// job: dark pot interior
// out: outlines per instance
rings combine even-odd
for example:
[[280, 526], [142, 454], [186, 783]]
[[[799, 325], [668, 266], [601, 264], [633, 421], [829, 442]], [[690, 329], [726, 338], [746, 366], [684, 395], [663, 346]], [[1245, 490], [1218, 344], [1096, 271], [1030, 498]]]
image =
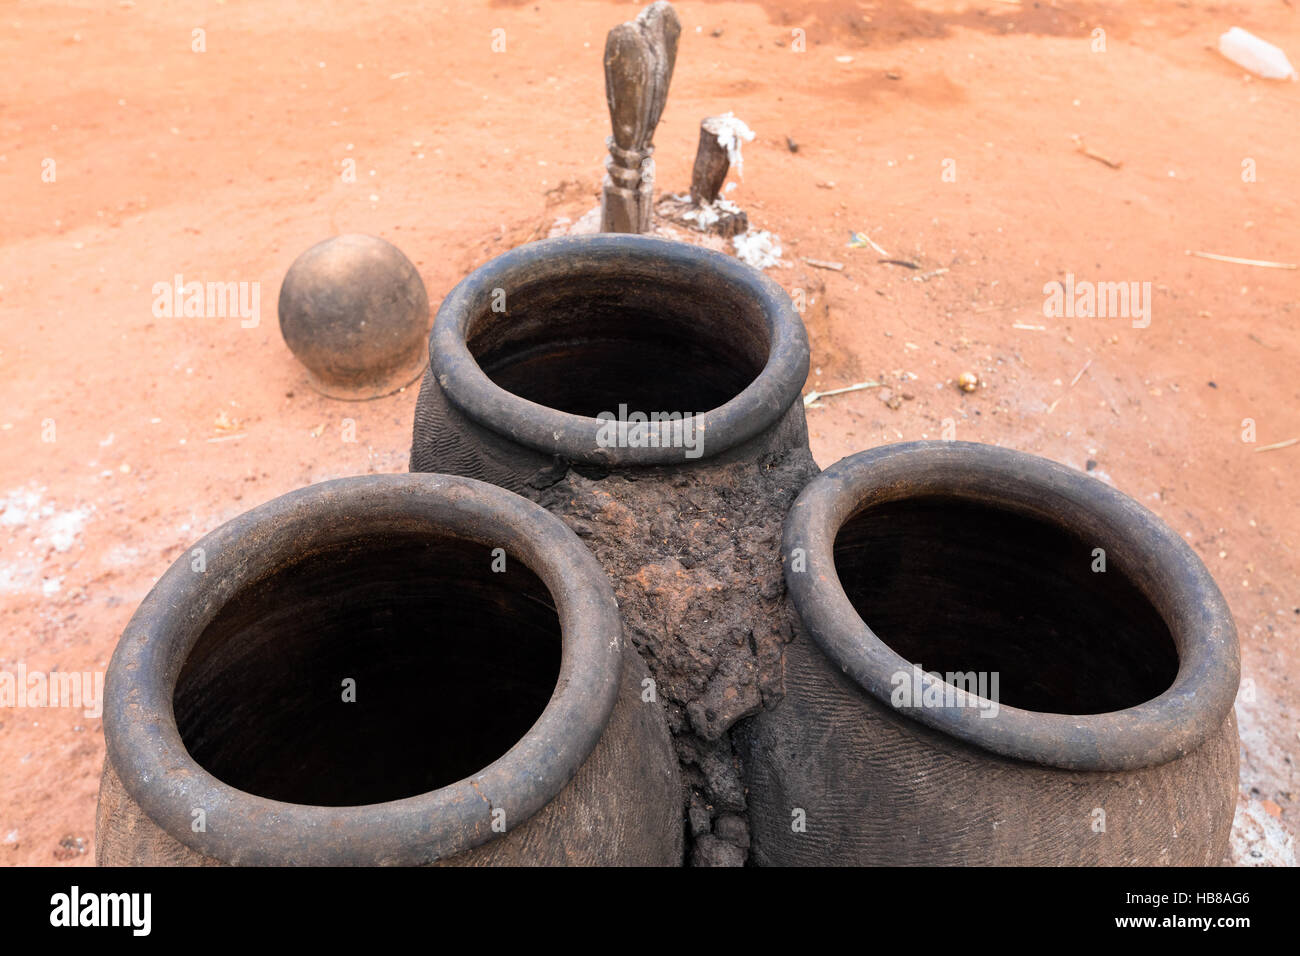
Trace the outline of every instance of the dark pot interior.
[[767, 362], [771, 341], [757, 307], [742, 300], [734, 289], [719, 282], [710, 285], [669, 274], [648, 279], [628, 270], [626, 275], [583, 275], [580, 270], [566, 281], [540, 280], [509, 289], [508, 313], [492, 313], [490, 305], [469, 321], [466, 345], [482, 370], [496, 385], [520, 397], [566, 413], [593, 418], [606, 411], [617, 415], [621, 403], [631, 412], [704, 413], [729, 402], [755, 380]]
[[849, 601], [878, 638], [906, 659], [928, 671], [999, 673], [999, 703], [1031, 711], [1072, 715], [1099, 714], [1134, 706], [1160, 695], [1173, 683], [1179, 664], [1174, 641], [1165, 622], [1120, 567], [1108, 561], [1106, 573], [1092, 572], [1094, 544], [1052, 523], [982, 504], [953, 498], [915, 497], [870, 507], [849, 519], [836, 535], [835, 566]]
[[[355, 540], [347, 546], [307, 555], [235, 595], [199, 637], [179, 676], [173, 702], [181, 738], [195, 760], [226, 785], [263, 797], [304, 805], [355, 806], [400, 799], [431, 791], [478, 772], [510, 749], [541, 715], [554, 691], [560, 667], [562, 633], [547, 587], [521, 562], [508, 556], [505, 572], [493, 572], [490, 548], [462, 541], [412, 534]], [[345, 678], [356, 681], [356, 702], [343, 702]]]

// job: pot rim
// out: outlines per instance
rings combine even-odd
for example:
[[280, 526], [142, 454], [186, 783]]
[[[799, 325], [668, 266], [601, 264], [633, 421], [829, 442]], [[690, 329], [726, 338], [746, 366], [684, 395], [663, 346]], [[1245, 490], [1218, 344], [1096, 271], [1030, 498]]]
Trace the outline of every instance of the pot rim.
[[[132, 799], [164, 832], [203, 855], [232, 864], [417, 865], [452, 856], [493, 839], [491, 810], [504, 809], [507, 832], [525, 822], [567, 786], [603, 734], [619, 693], [623, 660], [623, 629], [611, 585], [595, 558], [564, 523], [531, 501], [474, 479], [434, 474], [389, 474], [343, 478], [307, 486], [272, 500], [221, 525], [191, 547], [206, 549], [208, 570], [193, 572], [190, 548], [165, 572], [127, 625], [107, 671], [103, 721], [109, 761]], [[408, 533], [413, 529], [504, 548], [539, 576], [555, 603], [563, 640], [560, 671], [552, 696], [533, 726], [505, 753], [472, 776], [417, 796], [362, 806], [328, 807], [287, 803], [243, 792], [217, 779], [190, 756], [179, 734], [172, 699], [182, 666], [203, 630], [237, 592], [283, 567], [286, 548], [297, 556], [387, 531]], [[204, 808], [208, 832], [192, 832], [192, 812]], [[234, 555], [234, 562], [224, 574], [212, 568], [213, 556]]]
[[[708, 437], [700, 459], [719, 455], [776, 424], [801, 393], [810, 361], [806, 330], [783, 287], [757, 270], [724, 254], [683, 243], [639, 235], [600, 234], [542, 239], [508, 251], [475, 270], [452, 290], [439, 308], [430, 337], [430, 368], [451, 403], [475, 423], [536, 451], [573, 461], [606, 467], [672, 465], [687, 460], [681, 447], [672, 447], [670, 423], [658, 423], [661, 447], [600, 447], [601, 419], [570, 414], [529, 400], [501, 388], [485, 374], [468, 349], [466, 335], [471, 319], [488, 308], [494, 289], [509, 289], [513, 280], [572, 282], [580, 274], [625, 275], [631, 266], [671, 271], [685, 283], [705, 277], [722, 284], [737, 298], [749, 300], [758, 307], [770, 341], [766, 365], [746, 388], [722, 405], [696, 415], [697, 425]], [[700, 293], [717, 297], [723, 293], [716, 288]]]
[[[846, 457], [813, 479], [800, 494], [784, 522], [782, 559], [794, 609], [822, 652], [863, 690], [891, 709], [892, 674], [914, 671], [916, 666], [880, 640], [854, 609], [841, 584], [834, 563], [834, 542], [844, 523], [874, 505], [915, 497], [945, 495], [1025, 515], [1098, 542], [1161, 615], [1175, 642], [1180, 664], [1173, 684], [1157, 697], [1127, 709], [1092, 715], [1071, 715], [1028, 711], [1000, 703], [995, 719], [982, 718], [977, 694], [965, 694], [967, 705], [899, 708], [906, 716], [963, 741], [1004, 756], [1076, 771], [1126, 771], [1162, 764], [1194, 751], [1219, 730], [1233, 706], [1239, 682], [1239, 649], [1233, 616], [1211, 575], [1189, 545], [1149, 510], [1107, 484], [1047, 459], [991, 445], [949, 441], [923, 441], [882, 446]], [[790, 558], [796, 548], [805, 549], [807, 572], [793, 571]]]

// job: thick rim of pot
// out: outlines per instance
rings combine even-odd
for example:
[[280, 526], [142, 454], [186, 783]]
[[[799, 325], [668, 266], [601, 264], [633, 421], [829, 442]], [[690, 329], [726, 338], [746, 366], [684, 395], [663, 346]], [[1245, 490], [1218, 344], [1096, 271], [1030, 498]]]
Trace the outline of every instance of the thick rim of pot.
[[[811, 481], [797, 498], [783, 526], [783, 564], [793, 604], [808, 632], [833, 663], [885, 706], [891, 707], [892, 675], [915, 667], [876, 636], [853, 607], [840, 582], [833, 559], [836, 536], [847, 521], [874, 505], [937, 493], [1023, 514], [1097, 541], [1161, 615], [1175, 642], [1179, 663], [1174, 683], [1159, 696], [1131, 708], [1095, 715], [1070, 715], [1029, 711], [1001, 704], [995, 719], [982, 719], [978, 695], [966, 694], [966, 706], [909, 708], [900, 713], [990, 752], [1049, 766], [1081, 771], [1127, 771], [1165, 763], [1192, 752], [1219, 730], [1233, 705], [1239, 684], [1239, 652], [1235, 625], [1226, 602], [1203, 563], [1179, 535], [1134, 500], [1099, 481], [1044, 458], [985, 444], [943, 441], [892, 444], [844, 458]], [[807, 571], [794, 572], [789, 558], [797, 547], [805, 551]]]
[[[493, 839], [491, 809], [503, 808], [510, 829], [520, 825], [554, 798], [575, 775], [605, 730], [619, 692], [623, 659], [623, 631], [613, 591], [600, 565], [572, 531], [538, 505], [502, 489], [472, 479], [432, 474], [391, 474], [337, 479], [293, 491], [235, 518], [198, 541], [210, 561], [206, 573], [191, 571], [189, 550], [168, 569], [129, 622], [110, 663], [105, 688], [104, 729], [110, 761], [130, 796], [159, 827], [183, 844], [208, 857], [232, 864], [417, 865], [452, 856]], [[330, 807], [290, 804], [249, 794], [221, 782], [191, 758], [177, 729], [172, 698], [184, 661], [206, 627], [237, 592], [283, 567], [286, 554], [300, 556], [378, 533], [423, 530], [501, 548], [535, 572], [554, 599], [562, 634], [562, 659], [556, 687], [541, 717], [511, 749], [471, 777], [414, 797], [364, 806]], [[209, 825], [206, 833], [192, 832], [192, 810], [204, 807]], [[227, 570], [213, 570], [212, 555], [239, 555]]]
[[583, 276], [637, 277], [653, 281], [670, 272], [683, 284], [698, 284], [700, 296], [729, 296], [752, 305], [764, 323], [771, 345], [765, 367], [747, 387], [725, 404], [698, 415], [698, 426], [707, 436], [700, 458], [709, 458], [729, 450], [776, 424], [801, 393], [809, 368], [809, 347], [804, 326], [784, 288], [763, 274], [730, 256], [684, 243], [636, 235], [600, 234], [538, 240], [505, 253], [472, 272], [449, 293], [438, 311], [430, 338], [430, 367], [451, 403], [475, 423], [536, 451], [577, 462], [607, 466], [648, 466], [680, 464], [685, 460], [681, 447], [672, 447], [670, 423], [658, 423], [661, 447], [601, 447], [597, 440], [603, 423], [598, 419], [574, 415], [527, 400], [498, 386], [484, 373], [468, 349], [467, 334], [472, 319], [490, 308], [493, 290], [542, 281], [570, 283]]

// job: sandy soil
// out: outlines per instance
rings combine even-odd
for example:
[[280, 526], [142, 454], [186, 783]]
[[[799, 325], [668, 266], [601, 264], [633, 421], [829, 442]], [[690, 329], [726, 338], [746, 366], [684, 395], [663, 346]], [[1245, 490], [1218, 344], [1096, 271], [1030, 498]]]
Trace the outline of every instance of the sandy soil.
[[[1300, 435], [1300, 273], [1193, 258], [1188, 250], [1300, 262], [1296, 121], [1300, 84], [1253, 80], [1212, 51], [1218, 33], [1239, 24], [1300, 57], [1300, 17], [1292, 3], [850, 2], [679, 3], [684, 33], [667, 109], [656, 138], [661, 186], [685, 189], [702, 116], [733, 109], [757, 131], [732, 198], [782, 240], [787, 265], [768, 270], [788, 288], [806, 290], [817, 390], [873, 379], [889, 386], [839, 395], [808, 411], [815, 456], [823, 464], [878, 443], [939, 436], [948, 418], [957, 438], [1009, 445], [1086, 469], [1149, 506], [1189, 540], [1216, 575], [1235, 613], [1244, 650], [1242, 809], [1233, 850], [1239, 862], [1286, 861], [1300, 816], [1297, 633], [1300, 629], [1300, 446], [1262, 448]], [[123, 626], [154, 580], [196, 537], [243, 510], [312, 480], [405, 469], [415, 390], [363, 405], [339, 405], [312, 392], [278, 333], [274, 307], [281, 277], [296, 254], [329, 234], [366, 231], [392, 240], [417, 263], [434, 303], [472, 266], [591, 208], [598, 191], [606, 129], [600, 57], [605, 32], [640, 6], [611, 2], [394, 4], [313, 0], [143, 3], [78, 2], [5, 5], [0, 40], [7, 81], [0, 121], [0, 670], [103, 670]], [[0, 863], [90, 864], [102, 736], [100, 720], [75, 709], [0, 709]], [[243, 329], [238, 318], [154, 318], [152, 286], [180, 273], [189, 279], [260, 282], [260, 324]], [[1044, 317], [1045, 282], [1076, 279], [1151, 282], [1152, 319]], [[889, 256], [847, 245], [851, 231], [865, 231]], [[970, 395], [953, 384], [967, 370], [982, 380]], [[805, 257], [844, 263], [841, 273], [807, 266]], [[341, 180], [344, 160], [356, 160], [357, 182]], [[791, 50], [794, 28], [806, 31], [806, 52]], [[493, 29], [505, 29], [505, 51], [492, 52]], [[1256, 442], [1243, 441], [1243, 419], [1254, 420]]]

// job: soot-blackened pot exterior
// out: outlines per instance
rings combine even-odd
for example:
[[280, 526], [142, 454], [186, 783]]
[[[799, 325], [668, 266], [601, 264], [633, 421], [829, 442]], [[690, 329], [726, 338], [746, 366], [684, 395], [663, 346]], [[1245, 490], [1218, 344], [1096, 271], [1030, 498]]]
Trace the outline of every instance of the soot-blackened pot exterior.
[[880, 448], [849, 457], [825, 471], [803, 490], [784, 527], [783, 560], [798, 625], [785, 657], [785, 699], [736, 729], [750, 792], [753, 860], [761, 865], [984, 864], [1215, 865], [1223, 861], [1237, 797], [1238, 740], [1232, 708], [1240, 676], [1236, 635], [1230, 612], [1205, 567], [1180, 537], [1139, 504], [1094, 479], [1044, 459], [990, 446], [951, 442], [921, 442]]
[[779, 558], [780, 525], [797, 492], [817, 470], [809, 451], [801, 392], [810, 361], [805, 328], [783, 288], [732, 257], [680, 243], [626, 234], [546, 240], [522, 246], [481, 267], [459, 284], [440, 307], [430, 341], [430, 363], [417, 404], [410, 469], [468, 475], [503, 486], [537, 501], [566, 522], [594, 552], [613, 582], [627, 633], [644, 657], [664, 701], [686, 777], [685, 807], [695, 864], [732, 865], [744, 862], [746, 796], [729, 732], [737, 721], [780, 699], [781, 652], [791, 635]]
[[[595, 559], [562, 523], [531, 502], [478, 481], [441, 475], [377, 475], [324, 482], [276, 499], [215, 529], [167, 571], [128, 624], [109, 667], [104, 716], [107, 749], [96, 827], [99, 865], [681, 865], [680, 772], [660, 705], [644, 701], [645, 667], [624, 640], [612, 589]], [[523, 730], [470, 774], [421, 792], [420, 756], [476, 735], [532, 676], [510, 665], [533, 654], [543, 661], [541, 687], [530, 686], [539, 714], [523, 711]], [[309, 774], [291, 755], [323, 727], [338, 730], [359, 701], [378, 702], [380, 716], [406, 718], [388, 733], [404, 735], [411, 752], [363, 724], [349, 762]], [[219, 780], [190, 750], [277, 793], [321, 791], [321, 803], [268, 798]], [[495, 562], [531, 589], [515, 602], [509, 584], [442, 558], [442, 547]], [[258, 709], [274, 710], [273, 700], [257, 698], [261, 684], [273, 684], [275, 701], [301, 692], [300, 708], [262, 735]], [[453, 666], [502, 663], [482, 698]], [[421, 603], [417, 594], [445, 570], [454, 584], [442, 604]], [[440, 651], [443, 641], [456, 684], [437, 685], [439, 667], [418, 667]], [[352, 704], [339, 702], [338, 655], [343, 674], [360, 673]], [[358, 803], [357, 794], [385, 792], [386, 776], [402, 781], [394, 799]], [[493, 644], [517, 631], [547, 639], [505, 650]], [[430, 607], [446, 610], [452, 629], [428, 620]], [[334, 644], [313, 641], [341, 618]], [[465, 693], [467, 697], [439, 710], [439, 694]], [[474, 622], [492, 622], [496, 632], [477, 633]], [[268, 662], [291, 671], [268, 675]]]

